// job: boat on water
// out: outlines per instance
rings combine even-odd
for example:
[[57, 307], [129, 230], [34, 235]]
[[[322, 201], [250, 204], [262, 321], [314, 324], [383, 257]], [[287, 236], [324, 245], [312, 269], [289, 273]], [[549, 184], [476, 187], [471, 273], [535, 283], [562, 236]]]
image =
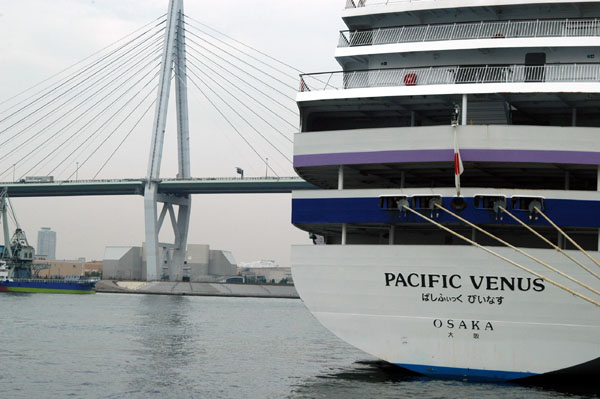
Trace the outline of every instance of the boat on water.
[[0, 246], [0, 292], [41, 293], [60, 293], [81, 294], [94, 293], [95, 281], [84, 279], [48, 279], [36, 278], [37, 272], [48, 265], [37, 265], [33, 263], [35, 250], [28, 242], [25, 232], [21, 228], [17, 227], [12, 237], [10, 237], [7, 222], [7, 212], [10, 203], [5, 190], [0, 196], [0, 207], [2, 211], [2, 220], [5, 246]]
[[600, 374], [600, 168], [600, 1], [456, 0], [348, 0], [341, 16], [348, 29], [341, 32], [335, 56], [342, 71], [301, 75], [298, 97], [301, 130], [294, 139], [294, 166], [299, 176], [321, 189], [292, 193], [292, 223], [311, 234], [316, 245], [301, 245], [292, 247], [292, 274], [300, 297], [319, 321], [341, 339], [378, 358], [424, 375], [475, 380], [520, 380], [538, 376], [599, 378]]

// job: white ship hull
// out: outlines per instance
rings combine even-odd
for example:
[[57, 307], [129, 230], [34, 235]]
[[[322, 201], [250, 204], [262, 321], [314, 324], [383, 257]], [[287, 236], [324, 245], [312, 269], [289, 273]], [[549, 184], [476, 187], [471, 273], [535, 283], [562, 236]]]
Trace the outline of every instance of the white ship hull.
[[[323, 325], [343, 340], [376, 357], [423, 374], [476, 379], [510, 380], [554, 372], [569, 373], [571, 368], [579, 366], [574, 374], [598, 374], [600, 351], [600, 317], [596, 306], [535, 277], [477, 248], [465, 246], [351, 245], [294, 246], [292, 253], [293, 277], [298, 291], [308, 308]], [[525, 249], [530, 253], [597, 289], [599, 281], [554, 250]], [[589, 296], [593, 294], [507, 248], [494, 248], [500, 253], [576, 291]]]

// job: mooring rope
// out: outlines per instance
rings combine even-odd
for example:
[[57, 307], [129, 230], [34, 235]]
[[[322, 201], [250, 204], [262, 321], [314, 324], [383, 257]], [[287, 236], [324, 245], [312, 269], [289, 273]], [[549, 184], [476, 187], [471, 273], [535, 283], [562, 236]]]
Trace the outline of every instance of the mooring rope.
[[527, 257], [562, 276], [588, 290], [600, 296], [600, 291], [597, 290], [550, 265], [538, 258], [534, 256], [529, 254], [521, 249], [505, 241], [499, 237], [491, 233], [467, 220], [445, 208], [438, 204], [435, 204], [436, 207], [455, 217], [456, 218], [461, 221], [494, 239], [510, 248]]
[[598, 279], [600, 279], [600, 275], [596, 273], [592, 270], [583, 264], [567, 253], [562, 249], [552, 242], [528, 225], [519, 219], [507, 210], [501, 206], [497, 207], [502, 211], [508, 215], [524, 227], [537, 236], [552, 247], [574, 262], [583, 269]]
[[537, 207], [533, 208], [541, 215], [558, 231], [565, 237], [578, 249], [598, 266], [600, 267], [600, 263], [594, 258], [590, 255], [578, 244], [568, 235], [558, 226], [547, 216]]
[[509, 263], [524, 271], [537, 277], [569, 293], [595, 305], [596, 306], [600, 307], [600, 302], [596, 301], [581, 294], [567, 287], [544, 276], [503, 256], [502, 255], [479, 244], [463, 236], [414, 210], [403, 204], [402, 208], [411, 212], [423, 219], [431, 223], [455, 236]]

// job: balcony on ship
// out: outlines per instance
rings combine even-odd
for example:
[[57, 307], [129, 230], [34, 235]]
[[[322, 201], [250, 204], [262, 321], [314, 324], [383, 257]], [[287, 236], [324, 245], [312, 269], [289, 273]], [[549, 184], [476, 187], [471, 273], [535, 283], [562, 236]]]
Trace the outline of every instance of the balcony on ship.
[[508, 0], [360, 0], [347, 0], [346, 7], [341, 16], [350, 30], [395, 26], [400, 25], [418, 25], [471, 22], [476, 21], [500, 21], [534, 19], [551, 19], [592, 17], [600, 17], [600, 3], [589, 0], [554, 0], [540, 1]]
[[484, 39], [537, 38], [575, 37], [589, 37], [600, 36], [600, 20], [593, 18], [573, 19], [566, 18], [553, 20], [483, 21], [463, 23], [438, 24], [386, 27], [369, 29], [341, 31], [338, 46], [342, 48], [349, 47], [437, 41], [447, 41]]
[[[543, 83], [598, 83], [600, 79], [600, 63], [588, 63], [574, 64], [555, 64], [533, 65], [520, 64], [502, 65], [455, 65], [413, 68], [395, 68], [360, 70], [305, 74], [301, 75], [300, 92], [390, 87], [396, 87], [403, 86], [407, 87], [440, 85], [504, 83], [526, 83], [530, 82]], [[543, 91], [544, 87], [536, 84], [532, 90]], [[407, 92], [407, 94], [420, 94]], [[458, 90], [453, 87], [452, 91]]]

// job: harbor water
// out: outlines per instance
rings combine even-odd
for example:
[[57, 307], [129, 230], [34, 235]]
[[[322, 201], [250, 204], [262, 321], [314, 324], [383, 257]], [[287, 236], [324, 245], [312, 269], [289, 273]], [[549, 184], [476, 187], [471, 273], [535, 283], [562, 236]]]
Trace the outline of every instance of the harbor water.
[[596, 396], [593, 389], [568, 390], [515, 385], [434, 380], [407, 374], [394, 367], [378, 361], [340, 341], [318, 323], [299, 300], [282, 299], [227, 298], [113, 294], [101, 294], [80, 296], [53, 294], [4, 294], [0, 296], [2, 314], [0, 328], [0, 398], [237, 398], [499, 398], [580, 398]]

